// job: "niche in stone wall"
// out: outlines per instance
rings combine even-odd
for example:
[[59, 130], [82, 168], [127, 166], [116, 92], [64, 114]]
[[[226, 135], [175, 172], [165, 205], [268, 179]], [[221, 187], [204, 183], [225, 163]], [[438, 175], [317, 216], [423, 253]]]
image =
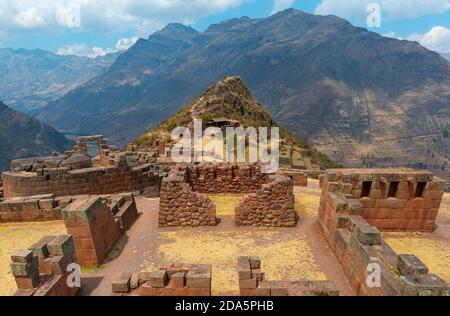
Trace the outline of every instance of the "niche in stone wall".
[[388, 196], [386, 197], [391, 198], [396, 197], [397, 195], [398, 190], [399, 186], [399, 182], [397, 181], [391, 181], [389, 187]]
[[371, 190], [372, 186], [372, 181], [364, 181], [362, 187], [361, 197], [369, 197], [370, 195]]

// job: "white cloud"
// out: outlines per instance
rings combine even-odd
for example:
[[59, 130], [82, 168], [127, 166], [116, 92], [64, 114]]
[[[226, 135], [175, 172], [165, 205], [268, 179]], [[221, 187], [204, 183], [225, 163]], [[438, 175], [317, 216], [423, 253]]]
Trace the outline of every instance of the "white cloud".
[[80, 7], [81, 19], [81, 30], [106, 34], [135, 30], [145, 30], [149, 32], [155, 31], [170, 22], [179, 22], [194, 21], [205, 16], [224, 11], [230, 8], [240, 6], [245, 0], [113, 0], [42, 0], [38, 1], [32, 0], [0, 0], [0, 30], [19, 33], [31, 28], [53, 30], [61, 30], [68, 26], [67, 20], [77, 7]]
[[406, 38], [409, 40], [418, 42], [425, 47], [431, 50], [444, 54], [450, 54], [450, 29], [442, 26], [436, 26], [432, 28], [425, 34], [418, 34], [416, 33]]
[[322, 0], [316, 9], [314, 13], [324, 15], [333, 14], [348, 19], [353, 19], [360, 22], [365, 21], [368, 15], [366, 9], [369, 3], [376, 3], [380, 4], [383, 18], [390, 20], [395, 20], [413, 18], [424, 15], [429, 15], [440, 14], [450, 10], [450, 0], [375, 0]]
[[272, 10], [271, 14], [275, 14], [276, 13], [292, 7], [292, 5], [294, 2], [294, 0], [275, 0], [273, 9]]
[[113, 53], [114, 51], [113, 49], [107, 48], [109, 49], [105, 49], [98, 47], [90, 47], [84, 43], [81, 43], [77, 44], [67, 45], [62, 47], [58, 50], [57, 54], [62, 55], [70, 55], [83, 56], [91, 58], [95, 58], [99, 56], [104, 56], [109, 53]]
[[138, 37], [133, 37], [131, 38], [122, 38], [118, 40], [115, 47], [116, 51], [124, 51], [128, 49], [130, 47], [135, 44], [138, 39]]
[[68, 45], [63, 46], [58, 50], [57, 54], [62, 55], [71, 55], [82, 56], [91, 58], [95, 58], [99, 56], [104, 56], [110, 53], [113, 53], [125, 51], [137, 42], [138, 37], [133, 37], [129, 38], [122, 38], [118, 40], [114, 48], [109, 48], [91, 47], [84, 43], [79, 43]]

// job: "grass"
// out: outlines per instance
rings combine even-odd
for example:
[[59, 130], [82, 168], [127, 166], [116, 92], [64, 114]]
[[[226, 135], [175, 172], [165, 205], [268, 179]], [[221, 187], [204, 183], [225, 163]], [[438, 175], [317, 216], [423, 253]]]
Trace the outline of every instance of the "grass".
[[[212, 295], [235, 295], [239, 293], [236, 263], [237, 256], [250, 255], [257, 255], [261, 257], [262, 263], [262, 271], [265, 272], [267, 280], [297, 280], [302, 279], [323, 280], [327, 279], [316, 262], [305, 235], [290, 230], [276, 229], [248, 232], [244, 231], [240, 232], [199, 232], [192, 234], [189, 230], [173, 232], [165, 232], [160, 235], [163, 240], [158, 247], [158, 255], [166, 261], [190, 263], [199, 263], [212, 264]], [[148, 262], [143, 264], [142, 269], [152, 271], [159, 268]]]
[[39, 241], [43, 237], [47, 235], [55, 235], [68, 234], [63, 221], [53, 221], [52, 222], [26, 223], [0, 224], [0, 296], [6, 296], [13, 295], [17, 289], [15, 282], [10, 269], [11, 256], [14, 252], [26, 249], [33, 244]]
[[216, 215], [218, 218], [223, 217], [234, 217], [235, 215], [235, 207], [244, 196], [245, 195], [242, 194], [238, 195], [208, 195], [211, 200], [216, 206]]
[[388, 237], [384, 240], [399, 254], [414, 254], [428, 266], [431, 272], [436, 274], [449, 283], [450, 283], [450, 270], [449, 266], [450, 262], [450, 241], [431, 239], [433, 238], [419, 236], [412, 233], [405, 233], [400, 235], [397, 237]]

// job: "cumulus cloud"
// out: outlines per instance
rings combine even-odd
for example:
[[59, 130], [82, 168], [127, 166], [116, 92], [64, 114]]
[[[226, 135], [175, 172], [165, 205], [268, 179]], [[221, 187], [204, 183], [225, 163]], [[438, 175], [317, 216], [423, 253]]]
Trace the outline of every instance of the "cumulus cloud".
[[83, 56], [91, 58], [95, 58], [99, 56], [104, 56], [109, 53], [113, 53], [114, 51], [113, 49], [107, 48], [109, 49], [105, 49], [98, 47], [90, 47], [86, 44], [84, 43], [81, 43], [77, 44], [67, 45], [62, 47], [58, 50], [57, 54], [62, 55], [70, 55]]
[[115, 47], [116, 51], [124, 51], [126, 50], [137, 42], [138, 38], [139, 37], [134, 37], [130, 38], [122, 38], [118, 40]]
[[230, 8], [240, 6], [245, 0], [113, 0], [42, 0], [38, 1], [32, 0], [0, 0], [0, 29], [11, 31], [22, 31], [26, 28], [38, 28], [59, 29], [69, 27], [73, 27], [72, 23], [75, 15], [79, 12], [80, 18], [80, 28], [86, 31], [103, 33], [120, 32], [143, 29], [147, 31], [153, 31], [163, 26], [169, 22], [177, 22], [194, 21], [199, 18], [226, 10]]
[[272, 10], [271, 14], [275, 14], [276, 13], [292, 7], [294, 0], [275, 0], [273, 9]]
[[91, 58], [95, 58], [99, 56], [104, 56], [111, 53], [121, 52], [125, 51], [137, 42], [138, 37], [133, 37], [129, 38], [122, 38], [117, 41], [115, 48], [111, 48], [91, 47], [84, 43], [79, 43], [68, 45], [63, 46], [58, 50], [57, 54], [62, 55], [71, 55], [82, 56]]
[[333, 14], [348, 19], [353, 19], [359, 21], [365, 21], [368, 14], [366, 10], [369, 3], [376, 3], [380, 4], [383, 18], [390, 20], [395, 20], [413, 18], [424, 15], [440, 14], [450, 10], [450, 0], [375, 0], [322, 0], [316, 9], [314, 13], [324, 15]]
[[413, 34], [406, 39], [418, 42], [429, 49], [444, 54], [450, 54], [450, 29], [442, 26], [436, 26], [432, 28], [425, 34]]

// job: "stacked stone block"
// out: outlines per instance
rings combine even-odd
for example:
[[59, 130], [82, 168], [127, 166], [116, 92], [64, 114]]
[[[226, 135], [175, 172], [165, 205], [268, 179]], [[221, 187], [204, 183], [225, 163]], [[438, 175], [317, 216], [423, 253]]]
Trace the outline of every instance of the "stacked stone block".
[[114, 218], [112, 213], [106, 202], [100, 196], [94, 197], [80, 197], [63, 210], [63, 216], [68, 232], [73, 235], [76, 253], [80, 264], [86, 266], [94, 266], [102, 263], [108, 253], [120, 236], [121, 232], [121, 225], [118, 219]]
[[382, 230], [395, 231], [433, 231], [444, 191], [445, 181], [435, 177], [428, 171], [412, 171], [392, 169], [343, 169], [339, 170], [328, 170], [324, 177], [322, 186], [323, 194], [329, 192], [361, 201], [362, 206], [358, 214], [367, 220], [369, 224]]
[[272, 176], [272, 181], [264, 185], [254, 193], [246, 196], [239, 202], [235, 209], [236, 224], [242, 226], [265, 227], [292, 227], [296, 226], [297, 220], [297, 215], [294, 206], [295, 200], [293, 192], [293, 185], [292, 180], [280, 174]]
[[69, 287], [67, 280], [74, 271], [67, 268], [71, 264], [77, 264], [77, 260], [74, 247], [72, 236], [68, 235], [62, 236], [47, 236], [43, 238], [37, 243], [33, 245], [27, 250], [17, 252], [11, 256], [12, 261], [11, 266], [12, 273], [15, 279], [18, 289], [16, 296], [73, 296], [77, 294], [81, 287]]
[[240, 256], [237, 261], [237, 267], [239, 280], [240, 296], [256, 296], [260, 297], [271, 296], [338, 296], [339, 292], [334, 283], [330, 281], [311, 281], [307, 280], [293, 281], [268, 281], [265, 277], [265, 273], [261, 272], [261, 261], [259, 257], [255, 256]]
[[211, 296], [211, 266], [202, 264], [182, 264], [172, 263], [153, 272], [129, 273], [122, 273], [112, 282], [112, 289], [113, 295], [117, 295], [122, 296], [126, 295], [137, 296]]
[[194, 192], [189, 184], [185, 181], [184, 172], [180, 174], [176, 172], [163, 180], [160, 193], [159, 226], [164, 227], [181, 226], [185, 227], [208, 226], [212, 226], [216, 225], [216, 210], [215, 206], [206, 194]]
[[198, 165], [191, 165], [187, 167], [187, 181], [195, 192], [214, 194], [230, 194], [253, 193], [269, 180], [269, 176], [261, 172], [260, 166], [256, 164], [229, 164], [223, 163], [217, 164], [209, 163], [203, 163]]
[[0, 202], [0, 222], [30, 222], [43, 221], [60, 220], [62, 219], [61, 210], [65, 205], [55, 198], [54, 194], [45, 194], [47, 195], [34, 196], [23, 198], [13, 198]]
[[[375, 227], [370, 225], [364, 218], [360, 216], [363, 206], [362, 202], [356, 199], [351, 195], [346, 196], [328, 188], [337, 184], [329, 183], [325, 180], [322, 190], [319, 212], [319, 227], [325, 239], [343, 268], [344, 274], [357, 295], [383, 296], [412, 295], [432, 295], [445, 296], [450, 294], [448, 285], [444, 280], [433, 274], [428, 274], [428, 270], [412, 256], [398, 256], [386, 242], [382, 239], [380, 231]], [[380, 287], [372, 286], [368, 283], [369, 271], [373, 271], [373, 264], [378, 266], [381, 274]]]
[[293, 182], [293, 186], [307, 187], [308, 183], [308, 173], [301, 171], [293, 169], [281, 169], [281, 170], [285, 176], [289, 177]]
[[158, 164], [145, 164], [130, 168], [126, 163], [126, 156], [123, 156], [125, 163], [122, 167], [114, 166], [90, 168], [71, 170], [66, 168], [46, 169], [39, 170], [36, 172], [4, 172], [3, 175], [5, 198], [24, 197], [46, 194], [55, 194], [55, 196], [67, 196], [89, 194], [108, 194], [137, 191], [142, 192], [149, 188], [154, 188], [154, 196], [158, 195], [162, 177], [167, 175], [166, 167], [161, 166]]

